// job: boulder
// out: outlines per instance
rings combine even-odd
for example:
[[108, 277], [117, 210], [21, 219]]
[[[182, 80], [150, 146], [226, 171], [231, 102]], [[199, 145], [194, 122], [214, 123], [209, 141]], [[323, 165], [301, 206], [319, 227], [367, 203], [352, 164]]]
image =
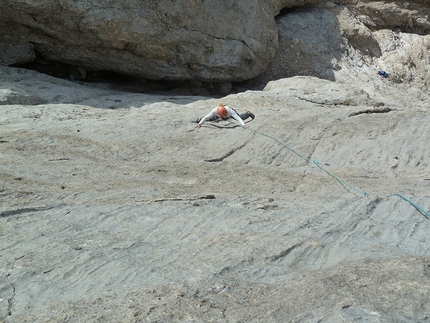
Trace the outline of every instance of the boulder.
[[[275, 1], [253, 0], [242, 2], [234, 0], [211, 1], [207, 0], [156, 1], [152, 0], [141, 1], [133, 0], [125, 2], [117, 0], [109, 1], [70, 0], [25, 1], [3, 0], [0, 16], [0, 65], [18, 65], [33, 61], [36, 56], [48, 62], [58, 62], [75, 66], [87, 70], [105, 70], [152, 80], [194, 80], [210, 82], [235, 82], [250, 79], [264, 72], [273, 58], [278, 47], [278, 33], [275, 17], [284, 9], [313, 5], [324, 2], [320, 0], [279, 0]], [[353, 0], [339, 0], [338, 3], [349, 3]]]
[[[4, 0], [0, 17], [0, 25], [9, 26], [0, 30], [0, 46], [11, 48], [22, 46], [25, 52], [34, 44], [34, 52], [45, 59], [79, 66], [85, 69], [106, 70], [156, 80], [240, 81], [257, 75], [264, 71], [274, 56], [277, 46], [277, 28], [274, 18], [275, 6], [261, 0], [242, 2], [233, 0], [211, 1], [182, 0], [112, 1], [66, 0], [62, 1], [50, 0], [41, 2]], [[2, 50], [0, 57], [4, 65], [11, 65], [23, 60], [4, 54], [12, 50]], [[33, 56], [27, 56], [27, 61], [31, 61]]]
[[310, 75], [333, 80], [348, 78], [350, 73], [355, 73], [354, 78], [362, 74], [366, 77], [374, 77], [378, 66], [387, 70], [396, 82], [414, 82], [424, 89], [430, 80], [428, 74], [428, 34], [430, 30], [430, 5], [424, 0], [383, 2], [377, 1], [335, 0], [331, 2], [319, 0], [278, 0], [274, 1], [252, 0], [245, 2], [233, 0], [187, 0], [105, 1], [71, 0], [53, 1], [3, 0], [0, 16], [0, 64], [17, 66], [35, 60], [49, 64], [54, 62], [72, 66], [73, 71], [66, 73], [69, 78], [84, 80], [88, 71], [109, 71], [151, 80], [217, 82], [229, 84], [246, 80], [263, 88], [268, 81], [298, 75]]

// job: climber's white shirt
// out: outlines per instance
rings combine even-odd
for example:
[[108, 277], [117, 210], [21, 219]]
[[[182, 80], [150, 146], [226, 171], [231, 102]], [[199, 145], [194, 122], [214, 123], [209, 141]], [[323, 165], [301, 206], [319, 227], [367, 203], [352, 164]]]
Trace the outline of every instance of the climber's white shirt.
[[[227, 111], [227, 118], [232, 117], [236, 120], [239, 121], [242, 126], [246, 125], [245, 124], [244, 122], [234, 110], [229, 106], [225, 106], [225, 107]], [[218, 106], [217, 106], [208, 114], [204, 117], [203, 116], [202, 120], [198, 123], [201, 124], [214, 117], [221, 117], [217, 112]]]

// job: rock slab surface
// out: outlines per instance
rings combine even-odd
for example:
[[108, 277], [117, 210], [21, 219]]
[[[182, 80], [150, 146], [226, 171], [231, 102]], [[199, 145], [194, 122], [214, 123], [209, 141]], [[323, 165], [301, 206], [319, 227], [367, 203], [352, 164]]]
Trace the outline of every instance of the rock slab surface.
[[430, 315], [430, 220], [411, 205], [393, 194], [403, 194], [426, 211], [430, 211], [428, 139], [430, 135], [427, 93], [416, 96], [414, 90], [374, 75], [365, 82], [337, 83], [310, 77], [297, 77], [270, 82], [264, 91], [249, 91], [221, 98], [240, 112], [249, 108], [256, 116], [248, 131], [229, 121], [207, 123], [195, 130], [193, 121], [217, 105], [220, 99], [171, 95], [153, 95], [115, 91], [104, 85], [85, 85], [57, 79], [25, 70], [1, 67], [0, 75], [0, 322], [20, 322], [392, 322], [405, 323], [428, 322]]

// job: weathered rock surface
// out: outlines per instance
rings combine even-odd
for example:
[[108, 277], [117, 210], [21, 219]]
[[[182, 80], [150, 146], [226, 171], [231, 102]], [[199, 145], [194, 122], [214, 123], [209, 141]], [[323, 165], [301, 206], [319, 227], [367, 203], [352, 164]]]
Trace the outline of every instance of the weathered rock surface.
[[[126, 1], [5, 1], [0, 12], [0, 58], [5, 65], [21, 64], [41, 55], [45, 58], [74, 65], [82, 79], [88, 69], [103, 69], [155, 79], [184, 79], [222, 81], [242, 80], [261, 74], [248, 82], [255, 85], [267, 84], [262, 91], [248, 91], [218, 98], [180, 95], [174, 92], [157, 95], [116, 91], [110, 85], [72, 82], [18, 68], [0, 67], [0, 322], [351, 322], [406, 323], [430, 321], [430, 221], [426, 214], [430, 209], [429, 136], [429, 8], [426, 1], [400, 2], [356, 1], [246, 1]], [[207, 123], [195, 131], [192, 121], [208, 112], [220, 99], [242, 112], [249, 109], [257, 115], [247, 131], [232, 122]], [[376, 73], [377, 66], [388, 70], [390, 77], [382, 80]], [[222, 84], [227, 94], [232, 84]], [[409, 198], [416, 207], [395, 194]]]
[[[85, 70], [107, 70], [154, 80], [196, 80], [212, 82], [228, 82], [248, 80], [257, 77], [252, 84], [264, 85], [271, 80], [298, 75], [310, 75], [332, 79], [345, 77], [344, 63], [356, 65], [358, 73], [374, 73], [375, 67], [379, 66], [393, 72], [400, 82], [410, 82], [426, 86], [429, 80], [428, 71], [428, 55], [430, 23], [430, 5], [425, 1], [353, 1], [283, 0], [274, 1], [254, 0], [245, 2], [232, 0], [210, 1], [183, 0], [179, 1], [91, 1], [85, 0], [41, 1], [27, 1], [3, 0], [0, 15], [0, 62], [5, 65], [15, 65], [33, 61], [37, 56], [46, 60], [67, 63]], [[363, 71], [362, 66], [370, 69]]]
[[388, 71], [393, 81], [411, 85], [427, 92], [430, 77], [428, 71], [430, 67], [428, 49], [430, 45], [429, 27], [430, 8], [423, 2], [397, 2], [359, 1], [354, 5], [336, 5], [329, 2], [316, 6], [296, 9], [278, 17], [277, 22], [279, 30], [279, 48], [273, 60], [261, 75], [249, 82], [249, 84], [262, 87], [272, 80], [299, 75], [309, 75], [334, 80], [348, 81], [360, 79], [364, 81], [373, 77], [379, 67]]
[[[208, 97], [139, 94], [114, 91], [100, 84], [82, 85], [25, 70], [1, 67], [0, 75], [0, 126], [0, 321], [15, 322], [350, 322], [406, 323], [428, 322], [430, 315], [430, 221], [414, 207], [394, 194], [401, 193], [426, 211], [430, 211], [428, 139], [430, 135], [427, 93], [396, 83], [373, 74], [365, 81], [339, 83], [312, 77], [294, 77], [269, 83], [264, 91], [249, 91], [221, 98], [240, 112], [248, 108], [257, 115], [249, 125], [256, 131], [243, 129], [234, 122], [207, 123], [196, 131], [191, 121], [209, 111], [219, 101]], [[342, 181], [338, 181], [305, 158], [314, 161]], [[301, 156], [264, 134], [268, 134], [286, 144]], [[23, 103], [30, 96], [36, 101]]]
[[[245, 2], [232, 0], [214, 1], [198, 1], [192, 0], [172, 1], [168, 0], [158, 1], [63, 1], [51, 0], [40, 2], [6, 0], [2, 2], [0, 21], [3, 48], [8, 47], [5, 58], [0, 57], [7, 64], [18, 63], [27, 57], [30, 61], [35, 53], [24, 54], [33, 46], [38, 55], [46, 59], [80, 66], [86, 69], [106, 70], [153, 79], [193, 79], [217, 81], [224, 80], [242, 80], [263, 72], [271, 60], [277, 48], [277, 32], [272, 4], [259, 0]], [[15, 58], [12, 54], [20, 45], [25, 51]]]

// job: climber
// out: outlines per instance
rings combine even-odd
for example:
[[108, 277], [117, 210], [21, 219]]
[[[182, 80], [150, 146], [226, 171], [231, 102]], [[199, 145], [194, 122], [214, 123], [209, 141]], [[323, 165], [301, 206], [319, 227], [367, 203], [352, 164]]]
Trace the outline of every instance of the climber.
[[383, 70], [379, 68], [378, 69], [378, 75], [380, 75], [382, 77], [386, 78], [388, 77], [388, 73], [387, 73]]
[[254, 119], [255, 115], [249, 111], [239, 115], [234, 109], [229, 106], [227, 106], [223, 103], [221, 103], [209, 113], [205, 117], [197, 119], [197, 124], [195, 128], [200, 128], [203, 123], [207, 121], [214, 121], [220, 118], [226, 120], [231, 117], [240, 122], [240, 123], [245, 129], [249, 127], [243, 122], [248, 118]]

